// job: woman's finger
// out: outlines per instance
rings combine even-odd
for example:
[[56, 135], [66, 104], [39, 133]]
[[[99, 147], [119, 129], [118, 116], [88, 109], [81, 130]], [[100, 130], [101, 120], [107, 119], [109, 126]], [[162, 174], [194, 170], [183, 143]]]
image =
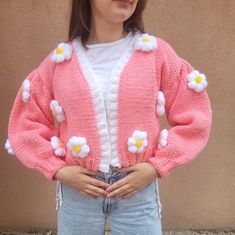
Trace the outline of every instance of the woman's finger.
[[111, 185], [108, 186], [106, 190], [109, 192], [110, 192], [119, 188], [120, 188], [130, 182], [131, 178], [132, 178], [131, 174], [129, 174], [127, 175]]
[[133, 189], [131, 189], [129, 184], [126, 184], [114, 190], [107, 195], [107, 197], [116, 197], [120, 196], [125, 193], [126, 193]]
[[133, 191], [132, 191], [126, 194], [122, 195], [122, 199], [128, 198], [132, 196], [133, 195], [139, 191], [135, 190]]
[[88, 177], [88, 183], [93, 185], [106, 188], [110, 186], [111, 185], [105, 182], [97, 179], [96, 178]]
[[96, 193], [98, 194], [96, 195], [105, 196], [109, 193], [107, 192], [101, 188], [90, 184], [89, 184], [85, 187], [88, 189]]
[[[92, 196], [87, 193], [83, 191], [79, 191], [79, 193], [81, 193], [83, 195], [88, 196]], [[91, 197], [95, 198], [97, 197], [93, 196]]]
[[99, 195], [99, 197], [103, 197], [103, 195], [98, 193], [95, 191], [91, 190], [87, 188], [84, 189], [84, 190], [88, 195], [94, 197], [92, 198], [97, 198]]
[[80, 172], [83, 173], [91, 175], [97, 175], [98, 173], [99, 172], [95, 172], [83, 167], [80, 167], [79, 165]]

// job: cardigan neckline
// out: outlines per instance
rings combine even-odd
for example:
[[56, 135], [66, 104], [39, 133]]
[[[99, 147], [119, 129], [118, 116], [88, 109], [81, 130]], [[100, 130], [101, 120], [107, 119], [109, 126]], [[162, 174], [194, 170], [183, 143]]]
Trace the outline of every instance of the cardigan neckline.
[[[87, 50], [82, 46], [81, 42], [80, 37], [78, 37], [74, 44], [74, 47], [76, 55], [76, 60], [79, 60], [79, 57], [86, 62], [79, 65], [81, 66], [85, 64], [87, 66], [82, 68], [83, 72], [86, 68], [88, 70], [88, 74], [92, 77], [94, 82], [97, 83], [97, 86], [100, 86], [100, 90], [102, 89], [100, 85], [98, 77], [93, 68], [90, 62], [85, 50]], [[125, 65], [125, 61], [127, 65], [127, 63], [130, 58], [129, 56], [134, 54], [135, 50], [133, 47], [134, 47], [134, 43], [138, 35], [137, 34], [139, 33], [136, 33], [131, 39], [130, 35], [130, 31], [129, 33], [129, 39], [128, 44], [129, 42], [131, 46], [127, 46], [120, 58], [118, 60], [113, 67], [110, 74], [109, 84], [113, 81], [112, 77], [115, 77], [115, 72], [116, 74], [117, 70], [124, 70]], [[105, 97], [107, 100], [108, 93], [106, 93], [106, 97]]]

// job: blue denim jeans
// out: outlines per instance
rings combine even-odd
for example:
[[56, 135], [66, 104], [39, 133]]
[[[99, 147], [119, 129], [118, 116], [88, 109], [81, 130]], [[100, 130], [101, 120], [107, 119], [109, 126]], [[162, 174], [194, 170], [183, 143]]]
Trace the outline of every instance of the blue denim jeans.
[[[108, 219], [110, 223], [112, 235], [162, 235], [161, 214], [161, 207], [160, 196], [158, 186], [158, 180], [155, 179], [139, 191], [127, 198], [107, 198], [100, 197], [94, 198], [84, 195], [67, 185], [58, 180], [57, 183], [56, 192], [57, 228], [57, 235], [103, 235], [105, 227], [105, 220]], [[110, 172], [106, 173], [101, 172], [93, 177], [111, 184], [126, 176], [129, 173], [123, 172], [118, 172], [118, 168], [114, 167], [111, 167]]]

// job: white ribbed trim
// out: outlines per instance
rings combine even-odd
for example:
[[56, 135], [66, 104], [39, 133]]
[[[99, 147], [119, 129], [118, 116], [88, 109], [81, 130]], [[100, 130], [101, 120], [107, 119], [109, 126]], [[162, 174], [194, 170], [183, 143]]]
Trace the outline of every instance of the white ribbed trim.
[[109, 143], [109, 138], [107, 124], [105, 115], [105, 108], [103, 100], [103, 96], [102, 91], [100, 85], [92, 68], [84, 51], [83, 52], [84, 49], [79, 41], [79, 38], [75, 38], [72, 43], [74, 48], [77, 55], [77, 57], [85, 78], [87, 81], [90, 87], [93, 99], [96, 116], [96, 120], [99, 134], [100, 138], [101, 148], [101, 157], [102, 159], [106, 159], [108, 161], [109, 158], [111, 153], [111, 149]]
[[115, 167], [121, 167], [121, 165], [119, 159], [117, 141], [117, 135], [118, 113], [118, 97], [119, 79], [120, 81], [121, 74], [124, 69], [124, 68], [134, 53], [135, 49], [133, 41], [135, 42], [137, 38], [142, 34], [140, 33], [136, 33], [136, 34], [133, 38], [131, 43], [131, 46], [127, 48], [127, 49], [118, 61], [114, 67], [111, 73], [111, 77], [109, 81], [110, 88], [108, 90], [106, 96], [107, 102], [108, 120], [110, 128], [110, 142], [112, 153], [111, 165]]
[[[85, 48], [81, 45], [80, 37], [76, 37], [72, 43], [85, 78], [87, 80], [91, 90], [93, 99], [99, 136], [100, 136], [101, 152], [101, 161], [99, 166], [99, 170], [105, 172], [109, 172], [110, 165], [117, 167], [121, 167], [118, 154], [117, 141], [117, 132], [118, 110], [118, 90], [120, 77], [123, 70], [125, 66], [135, 51], [134, 45], [135, 44], [131, 43], [132, 46], [128, 47], [113, 68], [110, 77], [109, 83], [110, 87], [106, 93], [107, 105], [107, 112], [108, 120], [106, 120], [106, 113], [105, 108], [104, 99], [101, 86], [97, 77], [86, 55]], [[136, 40], [142, 32], [136, 32], [136, 33], [132, 40]], [[111, 126], [109, 131], [108, 126]]]

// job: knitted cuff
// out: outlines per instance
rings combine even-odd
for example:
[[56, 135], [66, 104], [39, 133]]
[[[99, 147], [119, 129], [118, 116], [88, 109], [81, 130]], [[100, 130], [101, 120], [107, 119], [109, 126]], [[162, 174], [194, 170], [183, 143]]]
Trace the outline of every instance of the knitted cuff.
[[187, 161], [183, 161], [181, 163], [178, 161], [176, 161], [180, 159], [182, 160], [182, 158], [180, 158], [181, 154], [180, 153], [176, 151], [172, 151], [164, 149], [163, 150], [155, 151], [155, 156], [151, 157], [148, 159], [146, 161], [154, 166], [157, 171], [159, 172], [160, 176], [159, 178], [161, 179], [165, 178], [170, 175], [173, 170], [179, 166], [186, 164]]
[[46, 160], [38, 161], [34, 167], [34, 168], [42, 173], [48, 180], [52, 181], [56, 181], [54, 175], [59, 169], [63, 167], [68, 166], [68, 165], [65, 161], [54, 156], [51, 156], [51, 157], [44, 159]]

